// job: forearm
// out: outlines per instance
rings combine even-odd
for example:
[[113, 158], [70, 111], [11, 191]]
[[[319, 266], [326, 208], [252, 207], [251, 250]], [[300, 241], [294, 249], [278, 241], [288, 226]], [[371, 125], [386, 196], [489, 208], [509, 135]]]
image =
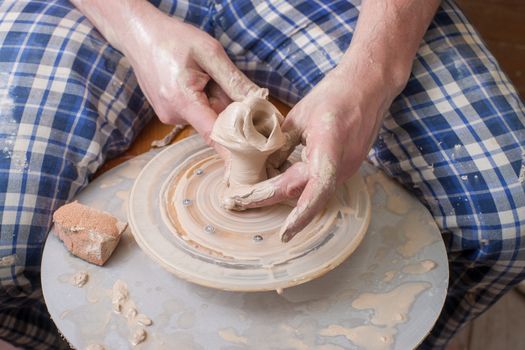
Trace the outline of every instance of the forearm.
[[127, 56], [131, 47], [139, 40], [148, 40], [141, 36], [146, 34], [142, 27], [147, 21], [148, 17], [164, 17], [159, 15], [159, 11], [148, 2], [144, 0], [120, 0], [116, 1], [98, 0], [70, 0], [93, 24], [112, 46], [123, 52]]
[[413, 60], [423, 37], [439, 5], [440, 0], [364, 0], [356, 29], [353, 36], [351, 44], [341, 61], [338, 67], [340, 71], [357, 77], [361, 76], [364, 82], [369, 82], [369, 85], [378, 84], [383, 87], [391, 100], [400, 93], [406, 84], [412, 68]]

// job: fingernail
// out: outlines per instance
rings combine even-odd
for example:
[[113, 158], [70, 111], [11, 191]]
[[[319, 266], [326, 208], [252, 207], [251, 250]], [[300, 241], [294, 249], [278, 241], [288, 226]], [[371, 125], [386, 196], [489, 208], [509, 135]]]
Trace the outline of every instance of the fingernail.
[[297, 219], [298, 213], [298, 209], [296, 206], [290, 213], [284, 223], [280, 233], [280, 237], [282, 242], [285, 243], [289, 242], [295, 235], [297, 233], [293, 227], [295, 226], [295, 223]]
[[289, 229], [287, 229], [282, 233], [281, 238], [281, 242], [286, 243], [290, 241], [296, 234], [298, 232], [295, 232]]

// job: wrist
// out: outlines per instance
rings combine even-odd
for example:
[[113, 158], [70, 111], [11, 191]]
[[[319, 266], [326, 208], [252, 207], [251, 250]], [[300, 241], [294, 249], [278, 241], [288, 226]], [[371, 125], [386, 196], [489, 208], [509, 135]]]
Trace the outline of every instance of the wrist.
[[[363, 140], [369, 140], [373, 141], [391, 105], [394, 98], [399, 94], [397, 89], [393, 83], [387, 83], [383, 73], [378, 68], [371, 69], [356, 62], [346, 62], [345, 64], [341, 64], [331, 71], [326, 77], [325, 83], [329, 86], [341, 87], [332, 93], [332, 97], [339, 101], [332, 103], [345, 112], [344, 116], [353, 127], [362, 131]], [[365, 148], [371, 145], [367, 144]]]
[[141, 7], [148, 4], [147, 1], [139, 0], [121, 0], [117, 1], [97, 0], [70, 0], [89, 20], [111, 45], [120, 51], [124, 52], [127, 34], [129, 31], [130, 25], [140, 18], [141, 11]]
[[356, 45], [350, 47], [337, 67], [340, 73], [348, 77], [352, 77], [352, 81], [358, 82], [366, 89], [370, 89], [370, 92], [377, 91], [382, 91], [385, 96], [391, 101], [398, 95], [399, 95], [406, 85], [409, 78], [412, 67], [412, 61], [392, 55], [382, 55], [378, 53], [367, 51], [367, 47], [360, 47]]

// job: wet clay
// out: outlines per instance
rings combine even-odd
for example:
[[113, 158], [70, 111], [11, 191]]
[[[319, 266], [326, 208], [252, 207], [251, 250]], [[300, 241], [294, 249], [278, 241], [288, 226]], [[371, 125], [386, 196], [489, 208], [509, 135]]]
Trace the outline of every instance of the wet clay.
[[184, 125], [179, 124], [174, 126], [172, 130], [165, 136], [161, 139], [152, 141], [151, 146], [153, 148], [160, 148], [164, 147], [168, 145], [183, 131], [186, 126]]
[[[278, 110], [267, 100], [257, 97], [248, 97], [242, 101], [232, 103], [218, 116], [210, 138], [231, 152], [230, 168], [226, 170], [226, 182], [227, 188], [223, 195], [223, 205], [229, 209], [236, 209], [229, 199], [241, 193], [246, 193], [245, 187], [268, 179], [266, 160], [270, 154], [280, 149], [287, 141], [281, 130], [280, 125], [284, 119]], [[274, 192], [261, 191], [262, 197], [270, 197]]]
[[319, 335], [332, 337], [337, 336], [344, 336], [356, 345], [364, 349], [371, 350], [389, 350], [394, 341], [394, 337], [397, 333], [396, 328], [386, 328], [374, 326], [360, 326], [352, 328], [348, 328], [337, 325], [331, 325], [321, 331]]
[[[229, 188], [224, 180], [225, 162], [199, 139], [190, 138], [168, 148], [151, 161], [137, 179], [130, 195], [130, 224], [137, 243], [144, 249], [153, 249], [162, 255], [153, 254], [158, 263], [179, 276], [192, 282], [210, 287], [231, 290], [278, 290], [306, 282], [333, 269], [358, 247], [370, 221], [371, 209], [370, 200], [362, 177], [358, 174], [344, 183], [327, 203], [325, 207], [290, 243], [284, 244], [278, 234], [292, 208], [287, 205], [278, 204], [262, 208], [235, 211], [224, 208], [222, 199]], [[290, 157], [291, 162], [298, 161], [300, 154], [299, 150]], [[155, 229], [161, 229], [161, 236], [150, 234]], [[155, 191], [145, 190], [154, 185]]]
[[358, 296], [352, 303], [352, 307], [359, 310], [373, 309], [373, 314], [370, 320], [371, 325], [366, 325], [350, 328], [346, 328], [339, 325], [331, 325], [321, 331], [319, 335], [326, 336], [337, 336], [342, 335], [357, 345], [364, 348], [372, 350], [385, 350], [390, 349], [395, 340], [395, 336], [397, 332], [396, 326], [408, 321], [407, 317], [411, 307], [419, 294], [431, 287], [430, 283], [422, 282], [413, 282], [403, 284], [386, 293], [364, 293]]
[[436, 268], [437, 264], [434, 261], [430, 260], [424, 260], [422, 261], [414, 264], [410, 264], [403, 267], [402, 272], [410, 274], [422, 274], [430, 271]]
[[79, 287], [80, 288], [84, 286], [88, 281], [89, 277], [88, 273], [83, 271], [82, 271], [75, 273], [72, 277], [70, 282], [75, 286]]
[[[169, 220], [174, 226], [174, 234], [181, 236], [191, 247], [208, 256], [241, 264], [251, 263], [268, 267], [277, 264], [283, 264], [303, 254], [309, 246], [313, 245], [322, 238], [322, 234], [334, 226], [339, 210], [342, 206], [340, 201], [335, 197], [328, 202], [326, 207], [295, 239], [284, 245], [279, 236], [279, 231], [291, 210], [289, 206], [279, 204], [267, 207], [238, 212], [223, 208], [220, 201], [221, 196], [227, 189], [223, 180], [223, 161], [217, 156], [212, 156], [196, 162], [183, 171], [169, 186], [166, 196], [166, 208]], [[203, 174], [194, 176], [199, 170]], [[189, 200], [185, 205], [184, 198]]]
[[103, 345], [97, 344], [91, 344], [86, 347], [86, 350], [106, 350], [106, 349]]
[[218, 333], [221, 338], [228, 342], [233, 343], [246, 345], [249, 343], [248, 342], [247, 338], [238, 335], [234, 328], [227, 328], [225, 329], [220, 329]]
[[146, 340], [147, 336], [147, 332], [143, 327], [152, 325], [152, 321], [150, 318], [143, 314], [138, 313], [136, 306], [132, 299], [130, 298], [127, 284], [121, 280], [117, 280], [114, 284], [112, 290], [112, 307], [114, 312], [122, 315], [128, 322], [128, 326], [130, 330], [130, 343], [134, 346]]
[[[224, 199], [234, 197], [237, 192], [245, 192], [243, 188], [267, 179], [266, 158], [285, 144], [285, 138], [280, 127], [283, 117], [275, 107], [265, 99], [256, 97], [249, 97], [242, 101], [230, 104], [219, 116], [215, 123], [211, 138], [231, 152], [230, 166], [225, 183], [220, 175], [224, 168], [223, 162], [217, 156], [205, 159], [195, 164], [174, 183], [169, 190], [168, 198], [180, 198], [173, 191], [186, 190], [183, 198], [168, 203], [168, 213], [179, 234], [183, 234], [185, 240], [205, 250], [207, 254], [232, 260], [260, 260], [263, 265], [281, 264], [304, 252], [301, 243], [310, 242], [333, 226], [337, 212], [341, 207], [352, 213], [334, 199], [329, 202], [324, 212], [317, 216], [301, 234], [302, 238], [284, 248], [276, 234], [291, 210], [288, 206], [278, 205], [238, 213], [221, 208], [232, 209]], [[280, 252], [283, 258], [277, 259], [267, 258]], [[261, 193], [265, 197], [272, 194], [271, 188], [267, 193]], [[243, 240], [241, 236], [249, 238]]]
[[420, 253], [422, 249], [437, 241], [439, 238], [434, 235], [432, 229], [434, 222], [425, 222], [425, 219], [416, 213], [412, 212], [406, 215], [406, 218], [400, 228], [400, 231], [405, 235], [405, 243], [396, 250], [405, 258], [408, 258]]
[[429, 283], [413, 282], [415, 283], [407, 283], [403, 284], [389, 292], [385, 293], [363, 293], [352, 303], [352, 307], [360, 310], [371, 309], [375, 310], [371, 321], [374, 325], [387, 326], [392, 327], [400, 323], [406, 322], [408, 313], [417, 296], [431, 286]]

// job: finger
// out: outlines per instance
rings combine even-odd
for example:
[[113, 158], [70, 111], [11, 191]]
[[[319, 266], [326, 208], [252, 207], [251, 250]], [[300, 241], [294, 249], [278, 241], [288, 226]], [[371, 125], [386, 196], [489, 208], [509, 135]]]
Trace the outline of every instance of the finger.
[[200, 103], [194, 103], [183, 112], [185, 118], [203, 138], [206, 143], [215, 149], [220, 156], [225, 160], [229, 159], [229, 151], [220, 145], [214, 142], [210, 137], [217, 115], [210, 106]]
[[202, 47], [194, 52], [194, 57], [199, 66], [209, 74], [212, 78], [224, 91], [233, 101], [240, 101], [249, 96], [257, 96], [263, 98], [267, 98], [269, 90], [261, 88], [254, 83], [235, 66], [222, 47], [219, 42], [213, 41], [206, 47]]
[[275, 177], [257, 184], [225, 198], [223, 204], [226, 209], [235, 210], [243, 210], [251, 208], [267, 206], [282, 202], [288, 200], [298, 198], [302, 191], [308, 180], [308, 164], [299, 162], [293, 165], [284, 173]]
[[286, 220], [280, 233], [282, 242], [288, 242], [310, 222], [324, 207], [335, 191], [336, 179], [336, 163], [327, 156], [328, 152], [322, 152], [321, 149], [316, 149], [310, 159], [309, 169], [310, 177], [299, 199], [296, 207], [289, 215]]
[[206, 86], [205, 92], [208, 97], [209, 103], [211, 108], [218, 114], [222, 112], [232, 101], [229, 97], [219, 85], [215, 81], [210, 81]]

